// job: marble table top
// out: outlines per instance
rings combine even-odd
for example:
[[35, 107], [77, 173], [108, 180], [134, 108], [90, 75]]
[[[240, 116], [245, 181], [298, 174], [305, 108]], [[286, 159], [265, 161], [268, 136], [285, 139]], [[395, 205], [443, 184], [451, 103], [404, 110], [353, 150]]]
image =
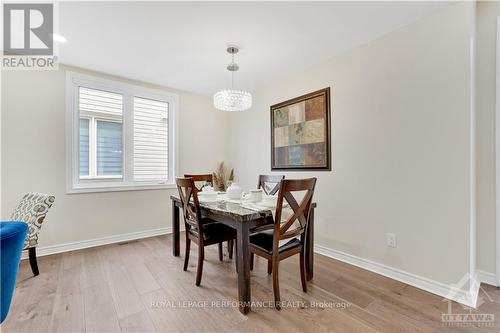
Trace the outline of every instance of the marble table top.
[[[221, 200], [221, 201], [210, 202], [200, 201], [200, 207], [204, 210], [216, 214], [220, 215], [227, 216], [235, 220], [243, 222], [256, 220], [264, 218], [272, 217], [272, 213], [271, 209], [259, 211], [247, 208], [242, 207], [241, 204]], [[177, 193], [176, 195], [171, 195], [171, 199], [178, 201], [180, 204], [180, 199]]]

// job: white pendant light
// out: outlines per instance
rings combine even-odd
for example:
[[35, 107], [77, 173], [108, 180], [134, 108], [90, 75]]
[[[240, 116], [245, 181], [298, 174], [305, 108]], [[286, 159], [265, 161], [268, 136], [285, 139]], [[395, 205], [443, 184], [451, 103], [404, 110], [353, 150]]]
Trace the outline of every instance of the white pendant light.
[[232, 112], [235, 111], [243, 111], [251, 108], [252, 104], [252, 96], [249, 92], [238, 90], [234, 90], [234, 72], [238, 70], [239, 66], [234, 62], [234, 56], [239, 50], [235, 47], [228, 47], [227, 52], [232, 55], [232, 62], [227, 66], [227, 70], [231, 71], [232, 79], [231, 89], [227, 90], [222, 90], [216, 93], [213, 98], [215, 108], [219, 109], [219, 110]]

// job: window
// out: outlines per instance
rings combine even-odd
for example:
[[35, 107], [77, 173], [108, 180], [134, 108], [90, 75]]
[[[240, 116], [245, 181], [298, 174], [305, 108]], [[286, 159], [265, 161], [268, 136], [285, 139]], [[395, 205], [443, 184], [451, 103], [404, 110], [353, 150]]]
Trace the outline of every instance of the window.
[[67, 82], [68, 112], [68, 135], [69, 139], [68, 148], [68, 192], [80, 192], [169, 187], [174, 183], [174, 113], [177, 97], [173, 95], [126, 84], [91, 77], [68, 72]]

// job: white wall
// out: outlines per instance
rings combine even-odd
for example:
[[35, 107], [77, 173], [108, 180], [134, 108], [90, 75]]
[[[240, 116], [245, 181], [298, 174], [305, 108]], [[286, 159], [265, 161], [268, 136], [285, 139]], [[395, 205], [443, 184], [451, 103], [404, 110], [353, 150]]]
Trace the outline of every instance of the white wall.
[[[446, 284], [457, 282], [469, 269], [469, 242], [471, 186], [470, 69], [469, 43], [473, 32], [474, 4], [462, 3], [453, 5], [377, 40], [339, 56], [326, 63], [263, 88], [254, 94], [255, 107], [245, 113], [232, 115], [232, 131], [231, 160], [245, 187], [255, 186], [256, 174], [270, 172], [270, 141], [269, 106], [288, 99], [329, 86], [332, 90], [332, 172], [286, 172], [287, 177], [319, 177], [315, 199], [318, 204], [316, 219], [316, 244], [337, 250]], [[394, 249], [386, 246], [386, 232], [397, 233], [398, 247]]]
[[[2, 76], [2, 133], [1, 145], [2, 155], [2, 219], [6, 219], [24, 193], [30, 191], [38, 191], [56, 195], [56, 202], [47, 217], [40, 239], [40, 246], [48, 246], [166, 227], [170, 227], [170, 196], [176, 190], [155, 190], [78, 194], [66, 194], [65, 119], [65, 69], [90, 74], [94, 73], [75, 68], [61, 66], [59, 71], [3, 71]], [[209, 97], [117, 78], [124, 81], [177, 93], [179, 97], [179, 174], [186, 172], [205, 172], [214, 170], [218, 162], [223, 160], [228, 154], [228, 146], [225, 134], [228, 119], [227, 115], [215, 110]]]
[[477, 114], [477, 170], [478, 174], [477, 181], [477, 223], [478, 269], [495, 274], [496, 267], [495, 262], [495, 205], [496, 201], [495, 188], [495, 142], [496, 74], [497, 17], [500, 16], [500, 2], [483, 1], [477, 3], [477, 56], [476, 60], [477, 76], [476, 82], [477, 86], [476, 104]]

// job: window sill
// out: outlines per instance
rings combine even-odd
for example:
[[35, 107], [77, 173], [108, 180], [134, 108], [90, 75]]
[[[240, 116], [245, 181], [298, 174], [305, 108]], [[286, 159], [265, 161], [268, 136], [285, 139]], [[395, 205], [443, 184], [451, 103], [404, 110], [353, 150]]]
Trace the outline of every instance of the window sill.
[[95, 177], [89, 176], [79, 176], [79, 179], [82, 180], [110, 180], [123, 179], [123, 176], [121, 175], [108, 175], [106, 176], [93, 176]]
[[173, 189], [177, 188], [175, 184], [152, 184], [148, 185], [115, 185], [111, 186], [87, 187], [81, 186], [83, 187], [77, 187], [71, 188], [66, 191], [66, 194], [92, 193], [107, 192], [135, 191], [154, 190], [158, 190]]

